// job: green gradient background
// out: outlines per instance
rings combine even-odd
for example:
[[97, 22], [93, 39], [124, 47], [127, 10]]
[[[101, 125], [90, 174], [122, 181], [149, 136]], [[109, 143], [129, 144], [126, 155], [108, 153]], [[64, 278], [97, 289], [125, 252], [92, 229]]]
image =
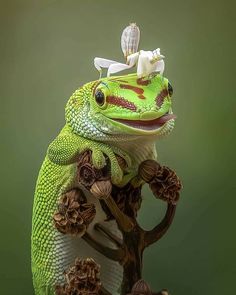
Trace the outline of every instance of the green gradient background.
[[[236, 266], [235, 261], [235, 224], [233, 220], [235, 209], [235, 101], [235, 35], [233, 31], [236, 7], [234, 1], [62, 1], [18, 1], [0, 1], [0, 76], [1, 176], [1, 188], [0, 223], [1, 227], [0, 254], [0, 294], [7, 295], [19, 294], [28, 295], [33, 294], [30, 267], [30, 246], [31, 212], [35, 182], [49, 142], [55, 137], [64, 123], [64, 106], [72, 91], [87, 81], [97, 79], [98, 75], [93, 66], [93, 57], [98, 56], [119, 60], [123, 60], [119, 44], [121, 31], [131, 21], [135, 21], [141, 28], [141, 49], [153, 49], [159, 46], [166, 57], [166, 75], [174, 86], [174, 111], [178, 116], [175, 129], [171, 135], [157, 144], [160, 162], [174, 168], [183, 181], [184, 187], [174, 223], [166, 236], [157, 244], [146, 250], [144, 260], [144, 276], [155, 290], [167, 287], [173, 295], [226, 295], [235, 293]], [[160, 219], [164, 212], [164, 207], [161, 201], [155, 200], [147, 190], [140, 215], [140, 222], [148, 229]]]

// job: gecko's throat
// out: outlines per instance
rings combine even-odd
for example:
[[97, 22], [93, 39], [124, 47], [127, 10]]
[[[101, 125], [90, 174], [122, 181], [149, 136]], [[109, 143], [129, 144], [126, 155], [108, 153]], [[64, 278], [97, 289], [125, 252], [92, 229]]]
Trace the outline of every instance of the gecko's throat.
[[160, 128], [168, 121], [176, 118], [176, 115], [167, 113], [162, 116], [156, 119], [148, 120], [137, 120], [119, 119], [111, 119], [113, 120], [128, 126], [132, 128], [144, 130], [155, 130]]

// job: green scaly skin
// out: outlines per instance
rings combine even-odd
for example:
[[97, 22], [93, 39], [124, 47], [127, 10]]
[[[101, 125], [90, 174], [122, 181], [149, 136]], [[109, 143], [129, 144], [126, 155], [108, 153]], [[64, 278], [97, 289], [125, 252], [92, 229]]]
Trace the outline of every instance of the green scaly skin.
[[[59, 235], [53, 224], [52, 217], [57, 208], [57, 202], [62, 192], [69, 190], [73, 186], [76, 170], [75, 164], [78, 154], [86, 150], [91, 150], [94, 167], [101, 168], [105, 165], [105, 155], [109, 158], [111, 165], [111, 179], [115, 185], [123, 186], [132, 179], [138, 181], [136, 177], [138, 166], [143, 160], [150, 158], [156, 159], [155, 142], [157, 138], [170, 132], [174, 125], [174, 119], [170, 119], [161, 126], [157, 125], [147, 127], [141, 125], [156, 119], [171, 111], [171, 101], [169, 93], [163, 98], [162, 104], [157, 105], [157, 98], [163, 89], [168, 89], [168, 80], [160, 75], [154, 75], [143, 80], [137, 79], [136, 74], [115, 77], [105, 78], [87, 84], [75, 91], [68, 101], [66, 108], [66, 124], [58, 136], [49, 146], [46, 157], [41, 168], [37, 182], [34, 201], [32, 233], [32, 267], [35, 295], [54, 295], [54, 285], [61, 281], [63, 269], [60, 269], [61, 249]], [[122, 171], [116, 159], [115, 154], [119, 155], [125, 159], [128, 166], [126, 170]], [[104, 103], [98, 103], [95, 98], [98, 88], [104, 95]], [[128, 121], [137, 123], [135, 125], [130, 125]]]

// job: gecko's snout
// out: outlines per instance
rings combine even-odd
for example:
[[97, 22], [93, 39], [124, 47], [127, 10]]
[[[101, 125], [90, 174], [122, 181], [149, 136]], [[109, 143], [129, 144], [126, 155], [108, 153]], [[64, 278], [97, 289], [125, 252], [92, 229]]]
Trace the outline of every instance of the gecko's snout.
[[156, 111], [152, 110], [148, 111], [141, 111], [140, 114], [140, 120], [152, 120], [157, 118], [158, 116], [157, 109]]

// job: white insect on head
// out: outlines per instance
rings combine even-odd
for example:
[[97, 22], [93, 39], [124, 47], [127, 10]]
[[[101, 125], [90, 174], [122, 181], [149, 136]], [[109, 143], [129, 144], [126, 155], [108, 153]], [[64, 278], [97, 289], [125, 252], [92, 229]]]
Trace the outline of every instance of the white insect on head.
[[121, 36], [121, 47], [125, 58], [127, 59], [128, 56], [132, 54], [137, 52], [138, 50], [139, 43], [140, 39], [140, 32], [139, 27], [135, 24], [137, 23], [132, 23], [124, 29]]
[[142, 77], [147, 76], [155, 72], [160, 72], [158, 73], [163, 74], [165, 65], [163, 60], [164, 56], [160, 54], [160, 49], [158, 48], [153, 51], [146, 51], [142, 50], [138, 51], [138, 49], [140, 38], [140, 32], [139, 27], [134, 23], [132, 23], [124, 29], [121, 36], [121, 48], [125, 57], [126, 63], [122, 63], [112, 60], [96, 57], [95, 56], [94, 63], [95, 67], [100, 73], [100, 79], [102, 74], [102, 68], [107, 68], [107, 74], [108, 78], [111, 74], [119, 73], [118, 72], [132, 68], [137, 65], [137, 73], [138, 77]]

